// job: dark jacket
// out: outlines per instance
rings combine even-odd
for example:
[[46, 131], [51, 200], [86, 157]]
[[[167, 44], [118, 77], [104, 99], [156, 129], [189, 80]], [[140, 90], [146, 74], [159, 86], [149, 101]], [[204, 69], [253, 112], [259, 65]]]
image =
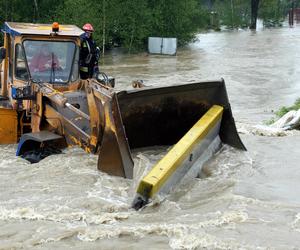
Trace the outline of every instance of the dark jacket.
[[90, 37], [91, 38], [86, 37], [85, 33], [79, 38], [81, 38], [80, 59], [80, 74], [82, 79], [92, 78], [94, 73], [100, 72], [99, 71], [98, 67], [99, 53], [95, 41]]

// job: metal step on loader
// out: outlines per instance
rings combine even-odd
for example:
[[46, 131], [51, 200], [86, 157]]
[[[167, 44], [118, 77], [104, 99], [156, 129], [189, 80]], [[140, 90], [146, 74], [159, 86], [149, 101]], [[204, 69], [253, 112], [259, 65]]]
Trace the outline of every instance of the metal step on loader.
[[[33, 24], [6, 22], [3, 29], [5, 46], [0, 48], [0, 144], [18, 143], [17, 155], [22, 157], [33, 163], [38, 162], [49, 155], [60, 153], [60, 149], [76, 144], [87, 152], [98, 155], [98, 169], [111, 175], [132, 178], [134, 165], [130, 150], [161, 145], [174, 145], [167, 153], [139, 183], [132, 205], [136, 210], [143, 207], [158, 193], [167, 192], [176, 187], [182, 178], [193, 168], [200, 170], [207, 157], [207, 150], [212, 149], [216, 151], [221, 142], [242, 150], [246, 150], [238, 135], [228, 99], [224, 80], [192, 83], [166, 87], [154, 88], [148, 87], [123, 91], [114, 91], [114, 79], [102, 73], [97, 79], [82, 80], [79, 76], [79, 54], [81, 29], [72, 25], [53, 26], [48, 24]], [[37, 52], [48, 49], [48, 56], [52, 62], [46, 67], [34, 68], [33, 62]]]

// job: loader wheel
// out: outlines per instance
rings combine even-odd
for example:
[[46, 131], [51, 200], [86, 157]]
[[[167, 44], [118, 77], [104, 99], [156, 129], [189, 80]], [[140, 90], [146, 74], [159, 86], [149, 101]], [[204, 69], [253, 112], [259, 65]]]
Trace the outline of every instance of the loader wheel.
[[22, 156], [22, 158], [26, 159], [28, 161], [33, 164], [33, 163], [37, 163], [43, 159], [49, 156], [55, 154], [59, 154], [63, 152], [59, 149], [57, 149], [48, 147], [46, 148], [42, 148], [36, 149], [29, 151], [25, 152]]

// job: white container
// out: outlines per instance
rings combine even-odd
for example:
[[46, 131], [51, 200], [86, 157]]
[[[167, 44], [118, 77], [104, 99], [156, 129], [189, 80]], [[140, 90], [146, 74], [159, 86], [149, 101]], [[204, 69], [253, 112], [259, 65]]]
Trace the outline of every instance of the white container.
[[148, 50], [150, 54], [155, 54], [172, 55], [176, 55], [177, 51], [177, 38], [171, 38], [153, 37], [149, 37], [148, 40]]

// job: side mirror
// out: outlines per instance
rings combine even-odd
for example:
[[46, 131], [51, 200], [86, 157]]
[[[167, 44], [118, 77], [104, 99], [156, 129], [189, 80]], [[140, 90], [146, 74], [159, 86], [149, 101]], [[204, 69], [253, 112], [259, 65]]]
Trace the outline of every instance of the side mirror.
[[1, 47], [0, 50], [0, 60], [3, 61], [1, 60], [5, 59], [6, 55], [6, 49], [3, 47]]
[[98, 47], [96, 47], [96, 54], [95, 52], [96, 56], [96, 61], [98, 62], [100, 58], [100, 48]]
[[102, 84], [110, 87], [113, 88], [115, 87], [115, 79], [112, 77], [108, 76], [103, 72], [99, 72], [98, 74], [97, 72], [96, 79], [97, 81]]

